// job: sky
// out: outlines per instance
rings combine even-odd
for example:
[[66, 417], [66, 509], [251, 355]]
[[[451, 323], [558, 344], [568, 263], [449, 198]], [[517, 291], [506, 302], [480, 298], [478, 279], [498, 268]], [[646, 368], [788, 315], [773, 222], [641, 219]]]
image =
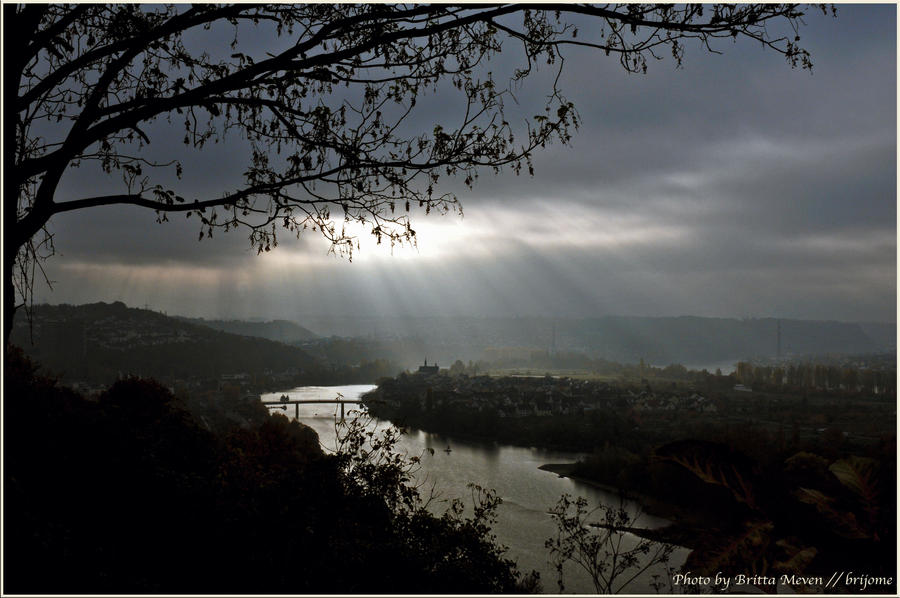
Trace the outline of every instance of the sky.
[[[553, 145], [535, 154], [535, 176], [483, 173], [472, 191], [451, 180], [443, 189], [457, 192], [465, 215], [415, 215], [418, 247], [393, 249], [365, 243], [352, 261], [328, 254], [328, 243], [314, 236], [284, 240], [276, 250], [258, 257], [241, 230], [198, 242], [196, 222], [179, 217], [158, 225], [153, 213], [138, 208], [109, 207], [57, 215], [51, 223], [58, 254], [46, 263], [54, 288], [36, 287], [36, 302], [75, 303], [116, 300], [173, 314], [214, 318], [285, 318], [300, 321], [309, 316], [431, 316], [435, 315], [589, 317], [608, 315], [662, 316], [771, 317], [850, 321], [896, 321], [896, 173], [896, 5], [839, 5], [838, 18], [810, 14], [800, 35], [814, 62], [813, 73], [791, 68], [782, 57], [748, 41], [719, 43], [717, 56], [689, 43], [681, 70], [670, 59], [651, 63], [647, 75], [629, 75], [600, 52], [568, 50], [560, 86], [579, 111], [583, 123], [570, 145]], [[223, 177], [247, 164], [240, 145], [229, 145], [188, 158], [186, 184], [190, 192], [215, 194]], [[72, 198], [113, 184], [82, 168], [64, 177], [58, 198]], [[524, 107], [542, 98], [553, 72], [545, 69], [516, 93]], [[431, 97], [414, 122], [429, 131], [436, 113], [454, 110], [454, 97]], [[178, 134], [163, 123], [154, 128], [155, 148], [177, 147]], [[520, 59], [509, 43], [494, 66], [500, 71]]]

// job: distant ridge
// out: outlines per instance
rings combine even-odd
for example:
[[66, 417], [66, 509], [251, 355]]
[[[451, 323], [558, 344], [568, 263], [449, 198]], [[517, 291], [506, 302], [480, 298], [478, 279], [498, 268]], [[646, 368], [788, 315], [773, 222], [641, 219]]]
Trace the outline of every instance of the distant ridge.
[[[24, 313], [17, 313], [12, 340], [52, 371], [74, 373], [107, 381], [122, 372], [179, 377], [191, 375], [216, 376], [227, 373], [295, 370], [329, 370], [335, 364], [355, 364], [361, 360], [389, 360], [407, 367], [418, 367], [424, 357], [441, 364], [489, 359], [510, 349], [527, 358], [532, 352], [573, 353], [621, 363], [680, 364], [691, 367], [714, 367], [744, 359], [774, 359], [780, 347], [782, 358], [822, 355], [853, 355], [896, 352], [896, 325], [885, 323], [855, 323], [766, 318], [652, 317], [607, 316], [590, 318], [506, 317], [396, 317], [386, 318], [351, 316], [326, 320], [310, 317], [305, 320], [327, 338], [318, 337], [308, 329], [289, 321], [249, 322], [179, 318], [144, 309], [132, 309], [119, 302], [82, 305], [34, 306], [33, 343]], [[314, 356], [294, 345], [300, 341]]]
[[227, 374], [257, 375], [272, 371], [310, 371], [321, 367], [317, 360], [302, 349], [267, 339], [231, 334], [145, 309], [130, 308], [119, 301], [109, 304], [100, 302], [86, 305], [35, 305], [32, 311], [33, 318], [30, 324], [21, 309], [16, 314], [11, 340], [48, 370], [60, 374], [63, 378], [108, 382], [123, 374], [134, 374], [162, 379], [198, 377], [214, 378]]
[[[767, 318], [735, 319], [683, 316], [662, 318], [612, 317], [584, 320], [568, 329], [573, 337], [600, 352], [607, 351], [620, 359], [640, 356], [654, 363], [690, 363], [751, 357], [774, 357], [777, 350], [778, 327], [780, 322], [782, 355], [805, 355], [830, 353], [847, 354], [878, 352], [889, 348], [886, 337], [875, 341], [856, 323]], [[606, 346], [598, 344], [599, 339], [606, 339]]]
[[[782, 357], [809, 355], [882, 353], [896, 350], [896, 325], [887, 323], [858, 323], [768, 318], [720, 318], [693, 316], [663, 317], [607, 316], [588, 318], [513, 317], [461, 317], [457, 316], [386, 318], [348, 316], [339, 318], [309, 318], [308, 322], [324, 335], [392, 339], [415, 339], [417, 346], [439, 361], [478, 359], [486, 348], [514, 347], [530, 350], [572, 351], [622, 363], [636, 363], [641, 359], [654, 364], [709, 364], [754, 357], [775, 358], [778, 350], [778, 324], [780, 320]], [[408, 359], [410, 363], [420, 362], [421, 353], [416, 360]]]
[[262, 322], [254, 321], [230, 320], [209, 320], [202, 318], [190, 318], [179, 316], [174, 316], [178, 319], [194, 324], [237, 335], [263, 338], [290, 344], [320, 338], [315, 333], [291, 321], [285, 320], [275, 320]]
[[874, 341], [880, 344], [886, 349], [896, 350], [897, 332], [897, 325], [893, 323], [864, 322], [860, 324], [861, 329]]

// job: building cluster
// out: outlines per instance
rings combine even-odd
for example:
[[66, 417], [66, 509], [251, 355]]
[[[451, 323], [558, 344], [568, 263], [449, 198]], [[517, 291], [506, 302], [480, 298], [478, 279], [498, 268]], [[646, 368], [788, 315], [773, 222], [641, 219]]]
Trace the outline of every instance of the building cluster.
[[687, 391], [682, 393], [672, 393], [658, 394], [648, 391], [635, 392], [628, 391], [627, 403], [635, 411], [678, 411], [685, 412], [690, 411], [704, 413], [715, 413], [719, 411], [719, 407], [715, 401], [696, 392]]
[[183, 328], [162, 329], [155, 323], [138, 320], [123, 323], [120, 318], [109, 318], [95, 322], [86, 333], [86, 340], [92, 345], [115, 350], [127, 350], [142, 346], [148, 346], [199, 341], [200, 337]]
[[613, 408], [640, 411], [668, 410], [706, 412], [715, 412], [719, 409], [713, 401], [694, 391], [683, 391], [657, 395], [647, 390], [638, 391], [614, 387], [600, 381], [545, 377], [510, 377], [426, 375], [416, 373], [382, 381], [378, 389], [368, 397], [395, 406], [402, 405], [423, 411], [447, 408], [478, 412], [495, 412], [500, 418], [539, 417], [585, 415], [597, 410]]
[[62, 315], [57, 317], [47, 316], [38, 312], [31, 322], [19, 318], [14, 325], [30, 337], [39, 338], [44, 343], [67, 346], [71, 350], [82, 352], [99, 348], [123, 351], [139, 347], [198, 341], [202, 338], [189, 327], [165, 325], [160, 323], [160, 318], [115, 313], [89, 321], [77, 321]]

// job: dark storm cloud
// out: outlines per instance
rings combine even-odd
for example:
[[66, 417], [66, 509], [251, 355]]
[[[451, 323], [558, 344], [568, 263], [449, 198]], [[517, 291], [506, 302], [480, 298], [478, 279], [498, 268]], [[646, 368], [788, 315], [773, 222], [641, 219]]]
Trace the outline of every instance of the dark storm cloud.
[[226, 267], [254, 256], [256, 252], [250, 249], [246, 232], [240, 230], [226, 234], [222, 233], [199, 243], [200, 224], [194, 216], [187, 220], [183, 214], [169, 215], [170, 222], [157, 223], [155, 215], [145, 209], [130, 207], [110, 207], [61, 215], [53, 225], [56, 231], [55, 242], [62, 257], [70, 261], [115, 264], [145, 265], [152, 264], [173, 264]]
[[[796, 146], [858, 145], [857, 140], [875, 135], [893, 145], [896, 131], [896, 65], [893, 38], [893, 6], [875, 7], [848, 7], [837, 20], [813, 15], [803, 37], [816, 50], [814, 74], [788, 68], [780, 57], [750, 44], [719, 43], [723, 56], [705, 54], [689, 46], [683, 70], [674, 70], [671, 59], [652, 63], [648, 75], [625, 75], [614, 62], [587, 52], [570, 52], [562, 85], [579, 109], [585, 125], [573, 142], [573, 149], [553, 147], [537, 155], [538, 178], [483, 178], [475, 195], [487, 197], [517, 196], [524, 192], [547, 194], [559, 189], [608, 186], [624, 180], [630, 184], [659, 172], [688, 172], [705, 166], [731, 145], [731, 166], [740, 167], [743, 156], [737, 151], [746, 139], [760, 139], [769, 143], [774, 154], [781, 144], [789, 149]], [[868, 15], [868, 29], [856, 39], [848, 36], [859, 28], [857, 11]], [[817, 173], [810, 169], [787, 178], [813, 180]], [[840, 28], [846, 17], [849, 31]], [[759, 178], [766, 178], [766, 170], [758, 171]]]
[[[200, 241], [201, 224], [195, 215], [187, 219], [184, 214], [170, 214], [167, 222], [157, 223], [155, 213], [140, 208], [123, 206], [114, 206], [100, 209], [66, 213], [58, 216], [53, 226], [55, 243], [58, 255], [50, 260], [49, 265], [53, 272], [56, 265], [76, 264], [83, 265], [142, 267], [151, 266], [212, 268], [227, 272], [237, 269], [253, 269], [261, 267], [269, 254], [260, 254], [250, 246], [247, 229], [241, 228], [225, 232], [216, 229], [212, 238], [206, 236]], [[313, 235], [301, 236], [298, 240], [291, 232], [278, 230], [278, 251], [305, 252], [323, 256], [327, 253], [329, 245], [324, 239]], [[67, 291], [64, 285], [56, 285], [62, 292]]]
[[[244, 230], [197, 243], [197, 223], [175, 214], [169, 224], [155, 225], [153, 213], [119, 207], [61, 216], [52, 222], [63, 257], [50, 262], [59, 283], [54, 301], [124, 298], [138, 304], [150, 297], [193, 315], [293, 316], [298, 313], [434, 313], [438, 312], [591, 315], [600, 313], [734, 315], [893, 320], [896, 306], [896, 9], [894, 5], [840, 6], [838, 20], [812, 14], [801, 33], [815, 65], [813, 74], [789, 68], [780, 56], [749, 43], [719, 42], [723, 55], [710, 55], [689, 44], [683, 70], [674, 70], [672, 60], [651, 63], [648, 75], [626, 75], [615, 61], [593, 52], [568, 50], [561, 85], [580, 111], [583, 124], [570, 147], [552, 146], [535, 155], [536, 177], [484, 174], [471, 192], [458, 181], [443, 180], [440, 187], [457, 192], [468, 216], [462, 220], [415, 219], [423, 231], [421, 259], [397, 260], [376, 252], [351, 265], [323, 259], [326, 248], [319, 239], [304, 237], [261, 259], [249, 250]], [[152, 149], [161, 160], [184, 155], [186, 174], [179, 186], [186, 197], [216, 194], [237, 183], [246, 164], [246, 144], [236, 140], [189, 157], [180, 142], [179, 124], [157, 123]], [[440, 93], [421, 100], [422, 111], [405, 124], [411, 132], [430, 130], [439, 119], [451, 122], [459, 110], [459, 96]], [[518, 103], [509, 102], [510, 114], [523, 117], [539, 108], [555, 71], [544, 66], [533, 81], [516, 90]], [[121, 188], [85, 170], [72, 173], [63, 192], [73, 194]], [[519, 64], [515, 44], [507, 43], [504, 54], [488, 66], [498, 76]]]

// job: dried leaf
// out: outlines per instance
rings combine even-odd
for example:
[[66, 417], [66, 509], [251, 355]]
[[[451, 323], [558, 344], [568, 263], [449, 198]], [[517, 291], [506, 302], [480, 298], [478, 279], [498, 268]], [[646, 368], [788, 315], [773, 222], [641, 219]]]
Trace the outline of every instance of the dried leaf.
[[833, 505], [836, 499], [828, 496], [818, 490], [806, 488], [799, 488], [794, 495], [803, 503], [814, 505], [820, 514], [824, 516], [831, 525], [831, 529], [840, 536], [850, 539], [863, 539], [871, 537], [859, 524], [854, 513], [838, 510]]
[[842, 484], [856, 494], [860, 499], [868, 519], [869, 528], [874, 527], [878, 518], [880, 493], [878, 484], [879, 472], [879, 465], [874, 459], [856, 456], [852, 456], [837, 461], [828, 468]]
[[877, 504], [878, 488], [877, 487], [878, 465], [874, 459], [854, 456], [834, 462], [829, 469], [841, 483], [859, 496], [867, 503]]
[[723, 486], [731, 491], [735, 499], [758, 511], [759, 507], [753, 488], [755, 474], [751, 463], [747, 457], [722, 444], [693, 440], [672, 442], [656, 450], [657, 459], [676, 463], [686, 468], [706, 483]]
[[776, 542], [776, 545], [784, 551], [785, 559], [773, 563], [774, 568], [793, 574], [803, 573], [818, 553], [818, 549], [814, 547], [798, 547], [788, 540], [782, 539]]
[[773, 522], [765, 520], [747, 522], [743, 531], [735, 535], [711, 536], [713, 542], [699, 547], [691, 552], [682, 568], [701, 575], [712, 575], [721, 571], [744, 573], [751, 571], [762, 572], [768, 567], [766, 555], [770, 542], [771, 533], [774, 527]]

